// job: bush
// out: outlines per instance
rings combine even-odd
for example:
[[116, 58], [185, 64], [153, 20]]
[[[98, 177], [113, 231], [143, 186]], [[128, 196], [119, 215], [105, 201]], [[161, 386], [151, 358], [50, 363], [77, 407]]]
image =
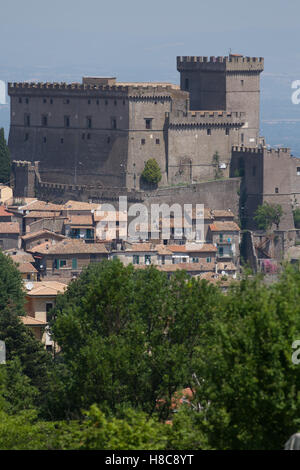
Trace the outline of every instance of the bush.
[[161, 181], [162, 177], [161, 171], [159, 166], [156, 160], [154, 159], [149, 159], [146, 163], [143, 171], [141, 177], [142, 175], [143, 180], [151, 184], [157, 184]]

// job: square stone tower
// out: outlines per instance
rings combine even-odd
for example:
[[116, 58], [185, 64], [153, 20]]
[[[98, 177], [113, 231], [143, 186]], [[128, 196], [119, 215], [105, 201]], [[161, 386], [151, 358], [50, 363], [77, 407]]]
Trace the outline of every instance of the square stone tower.
[[231, 112], [246, 112], [246, 121], [243, 128], [244, 132], [241, 133], [241, 144], [247, 147], [251, 146], [255, 146], [259, 144], [260, 100], [260, 74], [264, 68], [264, 59], [255, 57], [246, 57], [239, 55], [232, 54], [227, 57], [196, 57], [192, 56], [184, 57], [177, 57], [177, 69], [180, 73], [180, 85], [182, 90], [189, 91], [190, 95], [190, 110], [221, 110]]

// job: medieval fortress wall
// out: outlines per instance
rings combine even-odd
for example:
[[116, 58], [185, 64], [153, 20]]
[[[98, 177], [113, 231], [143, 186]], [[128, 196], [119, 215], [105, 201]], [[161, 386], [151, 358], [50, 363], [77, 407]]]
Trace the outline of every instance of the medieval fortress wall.
[[[180, 74], [180, 86], [167, 83], [120, 83], [113, 77], [84, 77], [82, 83], [9, 83], [8, 90], [11, 100], [11, 121], [9, 144], [14, 170], [16, 195], [48, 196], [48, 200], [81, 199], [103, 199], [115, 200], [119, 194], [126, 194], [133, 200], [149, 200], [157, 197], [166, 202], [173, 202], [175, 197], [189, 201], [191, 194], [203, 195], [203, 183], [209, 192], [215, 195], [210, 198], [218, 208], [237, 207], [237, 188], [230, 181], [229, 177], [237, 177], [242, 166], [243, 209], [249, 224], [257, 205], [266, 199], [283, 203], [288, 214], [283, 225], [293, 224], [291, 217], [291, 200], [298, 204], [300, 189], [300, 166], [287, 149], [269, 153], [259, 133], [260, 113], [260, 75], [264, 68], [264, 59], [231, 54], [229, 57], [177, 57], [177, 69]], [[146, 160], [155, 158], [163, 174], [157, 191], [144, 187], [141, 176]], [[215, 185], [217, 173], [224, 183]], [[222, 185], [225, 198], [218, 190]]]

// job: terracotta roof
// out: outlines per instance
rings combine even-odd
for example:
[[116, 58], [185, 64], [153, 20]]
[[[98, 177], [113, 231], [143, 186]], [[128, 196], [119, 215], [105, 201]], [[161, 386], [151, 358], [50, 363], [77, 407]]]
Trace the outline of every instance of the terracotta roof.
[[98, 253], [108, 253], [106, 247], [101, 243], [85, 243], [84, 241], [75, 239], [66, 239], [53, 245], [49, 243], [37, 246], [30, 250], [42, 254], [52, 254], [56, 255], [63, 254], [76, 254], [85, 253], [89, 254]]
[[70, 200], [66, 202], [62, 207], [63, 210], [80, 210], [87, 211], [96, 210], [99, 208], [100, 204], [96, 203], [91, 203], [78, 201]]
[[212, 213], [215, 218], [219, 217], [226, 218], [224, 217], [229, 218], [229, 217], [233, 219], [234, 219], [234, 214], [230, 211], [232, 210], [213, 210]]
[[3, 234], [10, 234], [8, 233], [15, 234], [19, 234], [20, 232], [20, 227], [18, 223], [16, 222], [0, 222], [0, 233]]
[[87, 214], [89, 215], [72, 215], [67, 218], [64, 223], [66, 225], [76, 225], [89, 226], [87, 225], [93, 226], [93, 221], [92, 214]]
[[94, 212], [94, 221], [97, 222], [101, 221], [105, 218], [106, 221], [121, 221], [126, 222], [127, 220], [127, 215], [126, 211], [120, 211], [122, 212], [116, 211], [104, 211], [98, 210]]
[[172, 251], [170, 250], [168, 246], [161, 244], [159, 244], [155, 246], [155, 248], [157, 251], [159, 255], [172, 255]]
[[60, 216], [60, 211], [30, 211], [29, 213], [24, 216], [24, 218], [52, 218]]
[[26, 234], [21, 237], [24, 240], [29, 240], [33, 238], [37, 238], [44, 235], [47, 236], [52, 236], [55, 238], [61, 238], [61, 239], [65, 238], [65, 236], [48, 230], [46, 229], [42, 230], [40, 230], [36, 232], [30, 232]]
[[151, 243], [132, 243], [130, 247], [125, 249], [127, 250], [125, 251], [130, 251], [143, 252], [152, 251], [150, 252], [156, 251], [156, 247]]
[[17, 268], [21, 273], [36, 273], [38, 272], [36, 268], [29, 262], [23, 262], [18, 265]]
[[23, 254], [18, 254], [14, 255], [6, 252], [15, 263], [20, 263], [18, 264], [25, 263], [31, 263], [35, 261], [32, 255], [29, 253], [24, 252]]
[[59, 204], [48, 203], [44, 201], [36, 200], [35, 200], [19, 208], [25, 211], [42, 211], [51, 212], [56, 211], [61, 212], [63, 206]]
[[212, 253], [213, 252], [217, 252], [217, 249], [213, 244], [207, 243], [200, 244], [200, 248], [198, 245], [197, 247], [197, 243], [192, 244], [190, 243], [185, 244], [186, 250], [187, 253], [198, 252], [206, 253], [208, 252]]
[[237, 269], [233, 262], [218, 262], [217, 267], [219, 272], [220, 271], [224, 271], [228, 270], [229, 271], [237, 271]]
[[63, 293], [67, 287], [67, 285], [63, 283], [56, 281], [43, 281], [39, 282], [35, 282], [31, 284], [33, 285], [32, 289], [28, 290], [27, 291], [26, 295], [31, 297], [48, 296], [55, 296], [59, 294], [59, 293]]
[[36, 319], [34, 317], [28, 316], [21, 316], [20, 318], [24, 325], [28, 326], [45, 327], [46, 327], [47, 323]]
[[13, 215], [13, 213], [8, 212], [3, 205], [0, 205], [0, 216], [3, 217], [5, 216], [6, 218], [6, 216], [9, 217]]
[[158, 269], [165, 272], [174, 272], [178, 270], [184, 270], [188, 272], [194, 272], [205, 271], [203, 272], [215, 271], [215, 263], [211, 263], [202, 262], [198, 263], [187, 263], [167, 264], [158, 266]]
[[230, 231], [228, 232], [236, 231], [240, 231], [240, 229], [238, 225], [234, 222], [230, 221], [223, 222], [217, 221], [212, 224], [209, 225], [211, 231]]

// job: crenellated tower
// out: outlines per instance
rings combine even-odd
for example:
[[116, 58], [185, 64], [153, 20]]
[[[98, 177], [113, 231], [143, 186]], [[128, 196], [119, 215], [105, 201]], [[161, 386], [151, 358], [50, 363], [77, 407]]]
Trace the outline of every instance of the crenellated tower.
[[260, 74], [264, 69], [264, 59], [255, 57], [246, 57], [239, 55], [232, 54], [227, 57], [215, 57], [191, 56], [177, 57], [177, 69], [180, 73], [180, 83], [181, 89], [190, 92], [190, 110], [221, 110], [229, 112], [244, 112], [246, 116], [246, 120], [240, 135], [240, 144], [248, 147], [259, 145], [260, 103]]

